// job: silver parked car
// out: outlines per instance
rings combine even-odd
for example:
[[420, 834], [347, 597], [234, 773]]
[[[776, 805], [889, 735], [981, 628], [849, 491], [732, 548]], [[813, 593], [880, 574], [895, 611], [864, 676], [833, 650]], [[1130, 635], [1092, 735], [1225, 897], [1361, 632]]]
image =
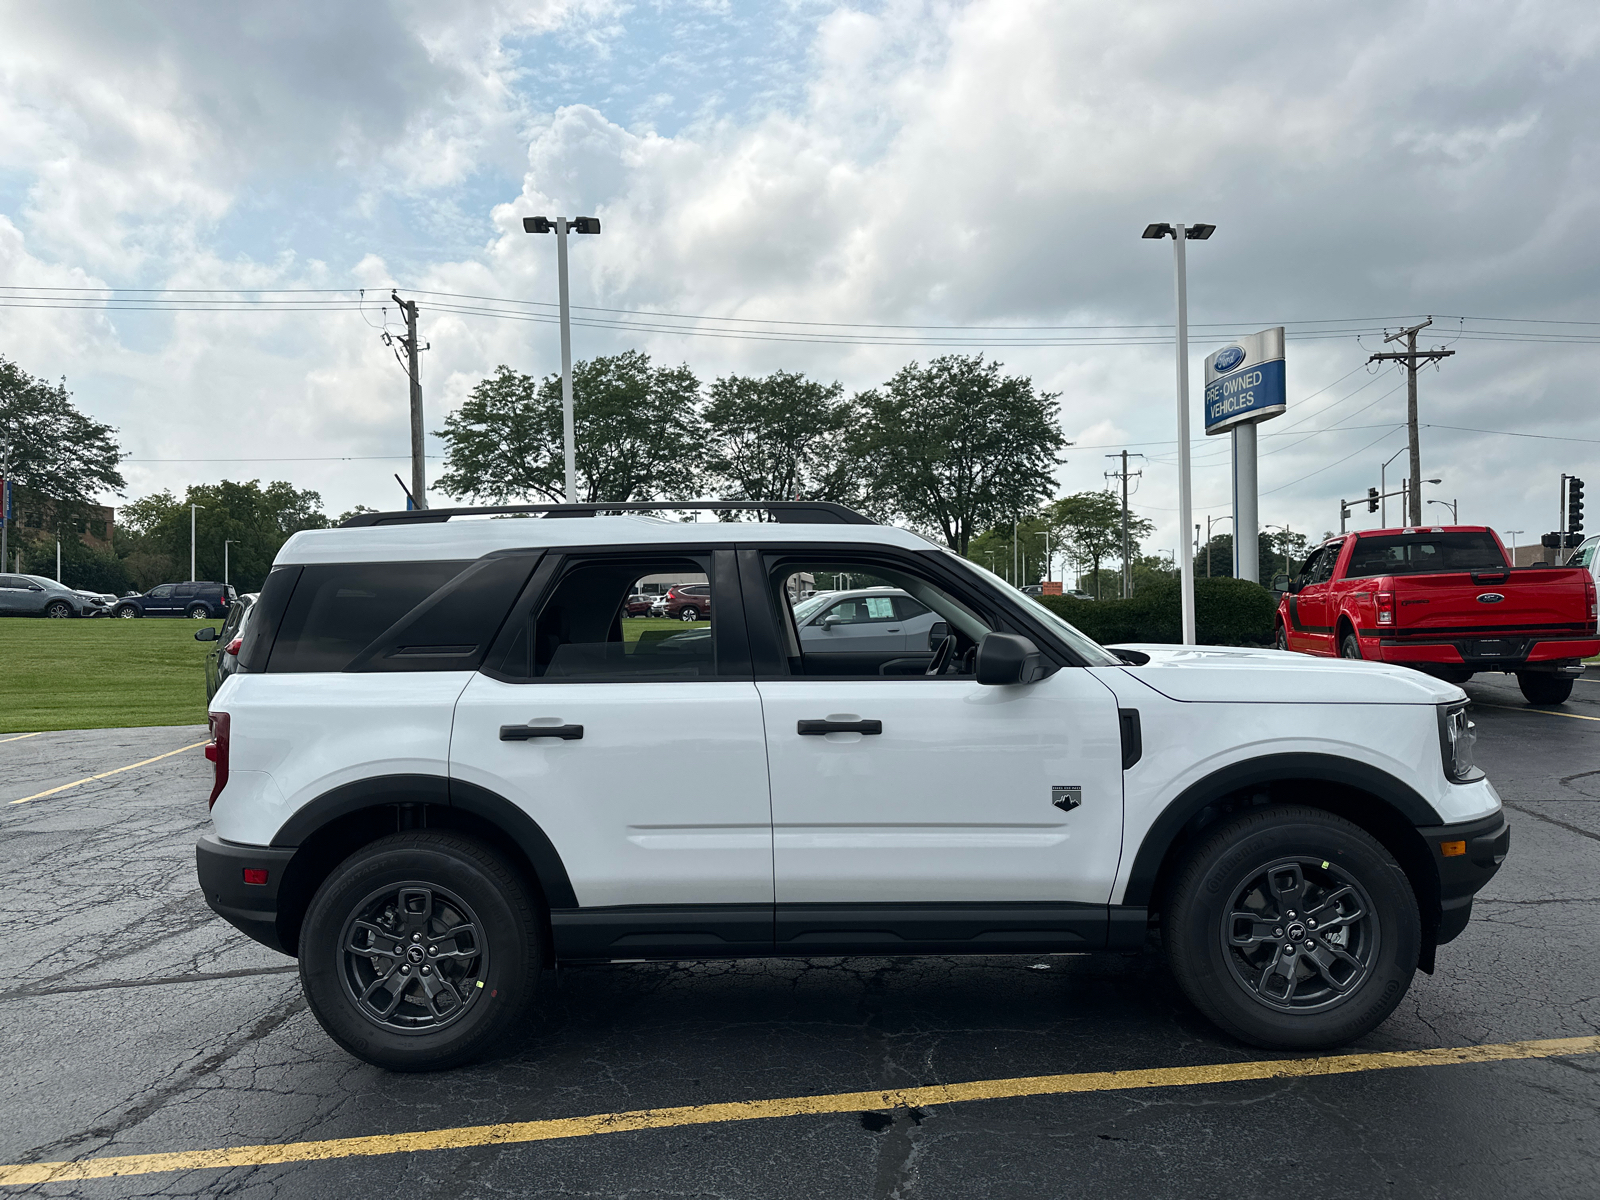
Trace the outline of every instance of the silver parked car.
[[948, 625], [932, 610], [899, 588], [878, 587], [817, 594], [793, 607], [802, 655], [816, 655], [823, 661], [831, 660], [841, 669], [859, 655], [864, 669], [870, 665], [870, 673], [878, 674], [883, 653], [904, 652], [905, 660], [895, 660], [893, 673], [917, 673], [949, 631]]
[[38, 616], [56, 618], [95, 615], [103, 610], [97, 599], [69, 588], [51, 578], [31, 575], [0, 574], [0, 616]]

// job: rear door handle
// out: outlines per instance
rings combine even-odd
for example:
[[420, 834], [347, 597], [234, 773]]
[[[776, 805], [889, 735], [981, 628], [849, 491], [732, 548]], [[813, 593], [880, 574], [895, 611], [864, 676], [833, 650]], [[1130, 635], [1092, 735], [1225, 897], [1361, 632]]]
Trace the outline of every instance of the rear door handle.
[[822, 719], [798, 720], [797, 731], [799, 735], [825, 735], [830, 733], [853, 732], [864, 734], [877, 735], [882, 734], [882, 721], [873, 719], [853, 721], [838, 721]]
[[522, 741], [540, 738], [557, 738], [563, 740], [582, 740], [585, 728], [580, 724], [564, 724], [555, 726], [504, 725], [500, 727], [499, 738], [503, 741]]

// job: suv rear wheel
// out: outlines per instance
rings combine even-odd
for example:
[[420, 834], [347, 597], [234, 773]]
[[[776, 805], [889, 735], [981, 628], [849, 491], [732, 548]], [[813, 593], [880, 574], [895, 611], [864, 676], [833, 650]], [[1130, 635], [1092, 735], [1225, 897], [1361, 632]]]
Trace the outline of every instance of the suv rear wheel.
[[395, 1071], [434, 1071], [472, 1061], [504, 1041], [526, 1018], [546, 956], [536, 902], [519, 874], [487, 846], [456, 834], [419, 831], [394, 834], [365, 846], [340, 864], [320, 886], [306, 915], [300, 941], [300, 974], [307, 1001], [323, 1029], [348, 1052], [371, 1064]]
[[700, 615], [696, 607], [689, 605], [683, 608], [679, 614], [679, 620], [686, 622], [698, 621]]
[[194, 604], [189, 609], [187, 614], [190, 619], [199, 620], [210, 619], [210, 612], [204, 604]]
[[1573, 678], [1538, 672], [1519, 672], [1516, 676], [1522, 694], [1530, 705], [1551, 705], [1563, 703], [1569, 698], [1573, 689]]
[[1227, 821], [1192, 851], [1175, 880], [1163, 919], [1163, 937], [1171, 969], [1189, 1000], [1224, 1031], [1252, 1045], [1306, 1051], [1341, 1045], [1365, 1035], [1387, 1018], [1404, 996], [1418, 963], [1421, 932], [1416, 898], [1402, 869], [1379, 843], [1356, 825], [1321, 810], [1295, 806], [1253, 810]]

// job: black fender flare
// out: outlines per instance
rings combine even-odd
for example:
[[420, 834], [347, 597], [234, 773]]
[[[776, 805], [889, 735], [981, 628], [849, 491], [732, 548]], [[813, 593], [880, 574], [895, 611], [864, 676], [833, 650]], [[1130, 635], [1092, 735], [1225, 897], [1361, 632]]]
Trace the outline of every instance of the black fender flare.
[[395, 774], [367, 778], [335, 787], [298, 809], [272, 838], [274, 848], [298, 848], [331, 822], [355, 812], [379, 807], [438, 806], [470, 813], [502, 831], [526, 857], [551, 908], [578, 908], [570, 878], [559, 853], [543, 829], [524, 810], [492, 790], [460, 780], [430, 774]]
[[1442, 824], [1444, 820], [1427, 800], [1407, 784], [1384, 771], [1356, 760], [1326, 753], [1282, 753], [1258, 757], [1225, 766], [1189, 786], [1165, 808], [1147, 830], [1135, 856], [1122, 901], [1124, 905], [1149, 906], [1153, 901], [1156, 881], [1166, 855], [1189, 821], [1204, 808], [1243, 788], [1285, 780], [1306, 779], [1346, 786], [1375, 796], [1400, 815], [1409, 826], [1424, 827]]

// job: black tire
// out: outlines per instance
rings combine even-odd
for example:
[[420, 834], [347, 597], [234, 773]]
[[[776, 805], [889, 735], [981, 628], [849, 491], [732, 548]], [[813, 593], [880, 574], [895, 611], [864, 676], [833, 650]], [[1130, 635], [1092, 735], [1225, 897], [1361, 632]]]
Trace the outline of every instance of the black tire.
[[1563, 703], [1571, 696], [1574, 681], [1572, 677], [1540, 672], [1519, 672], [1516, 676], [1519, 687], [1530, 705], [1554, 705]]
[[1346, 632], [1341, 641], [1340, 648], [1340, 656], [1346, 659], [1359, 660], [1363, 658], [1358, 640], [1355, 634], [1351, 632]]
[[44, 614], [47, 618], [60, 619], [70, 618], [74, 614], [71, 606], [65, 601], [57, 600], [49, 603], [46, 608]]
[[131, 605], [118, 607], [114, 612], [114, 616], [123, 619], [132, 619], [142, 615], [136, 607]]
[[[306, 914], [299, 945], [301, 982], [310, 1008], [327, 1034], [350, 1054], [377, 1067], [404, 1072], [439, 1070], [470, 1062], [502, 1044], [527, 1018], [547, 956], [538, 905], [521, 875], [486, 845], [453, 833], [417, 831], [390, 835], [364, 847], [341, 863], [320, 886]], [[438, 1004], [422, 991], [443, 981], [449, 989]], [[374, 954], [345, 953], [347, 938], [373, 948]], [[423, 917], [403, 911], [413, 903], [428, 910]], [[445, 937], [442, 927], [470, 931]], [[357, 987], [370, 994], [370, 1004], [362, 1004]], [[403, 981], [400, 974], [414, 970], [419, 973]], [[390, 1007], [392, 1017], [373, 1010]], [[429, 958], [430, 947], [444, 952]]]
[[190, 619], [197, 620], [207, 620], [211, 619], [210, 613], [206, 606], [202, 604], [195, 604], [189, 609], [187, 614]]
[[[1319, 809], [1285, 806], [1255, 809], [1228, 820], [1192, 850], [1175, 877], [1163, 915], [1163, 940], [1170, 968], [1188, 999], [1222, 1030], [1249, 1044], [1273, 1049], [1312, 1050], [1340, 1046], [1368, 1034], [1391, 1014], [1407, 991], [1418, 962], [1421, 932], [1417, 901], [1404, 871], [1377, 841], [1354, 824]], [[1310, 923], [1329, 911], [1329, 901], [1343, 912], [1321, 918], [1322, 934]], [[1279, 884], [1297, 877], [1300, 888], [1277, 891]], [[1260, 917], [1234, 918], [1239, 912], [1260, 913]], [[1332, 939], [1325, 931], [1337, 920]]]
[[1277, 649], [1284, 651], [1288, 650], [1286, 627], [1281, 623], [1276, 626], [1275, 644]]
[[699, 619], [698, 609], [691, 605], [683, 608], [679, 614], [679, 620], [686, 622], [693, 622]]

